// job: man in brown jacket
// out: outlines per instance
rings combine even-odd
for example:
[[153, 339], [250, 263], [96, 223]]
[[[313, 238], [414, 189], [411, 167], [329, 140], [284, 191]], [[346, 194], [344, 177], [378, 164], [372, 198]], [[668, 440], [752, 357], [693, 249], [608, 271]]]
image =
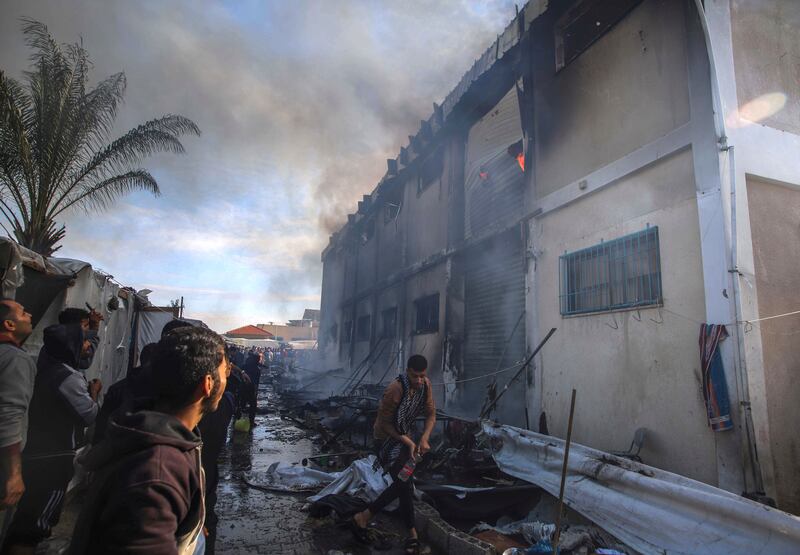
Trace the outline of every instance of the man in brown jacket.
[[185, 327], [170, 332], [159, 341], [152, 362], [155, 409], [123, 414], [112, 419], [105, 439], [91, 449], [81, 462], [95, 474], [73, 534], [70, 554], [93, 554], [192, 555], [204, 541], [202, 532], [204, 517], [204, 477], [201, 465], [201, 442], [196, 428], [203, 415], [216, 410], [225, 389], [228, 367], [222, 339], [212, 331], [203, 328]]
[[[419, 553], [419, 542], [414, 522], [413, 493], [413, 476], [397, 477], [412, 455], [416, 460], [430, 450], [429, 440], [435, 424], [436, 416], [431, 384], [427, 376], [427, 360], [421, 355], [414, 355], [409, 358], [406, 371], [398, 376], [385, 390], [378, 409], [374, 430], [378, 453], [378, 459], [386, 472], [391, 476], [393, 482], [366, 510], [355, 515], [351, 527], [358, 540], [367, 540], [366, 527], [371, 518], [395, 499], [399, 500], [401, 515], [410, 534], [405, 545], [406, 552], [412, 554]], [[414, 419], [425, 414], [425, 426], [417, 444], [413, 441]]]

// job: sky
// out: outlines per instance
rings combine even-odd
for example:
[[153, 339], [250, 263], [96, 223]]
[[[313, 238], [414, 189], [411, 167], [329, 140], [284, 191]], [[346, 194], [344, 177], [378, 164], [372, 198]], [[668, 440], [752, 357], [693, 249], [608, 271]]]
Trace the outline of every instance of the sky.
[[94, 64], [92, 84], [111, 74], [124, 70], [128, 85], [111, 140], [144, 121], [170, 113], [187, 116], [199, 126], [203, 135], [184, 137], [185, 155], [154, 155], [142, 164], [157, 178], [162, 196], [136, 193], [123, 197], [105, 212], [89, 213], [78, 210], [65, 214], [66, 238], [56, 256], [86, 260], [124, 285], [151, 290], [150, 300], [161, 306], [183, 295], [188, 317], [201, 319], [219, 333], [242, 325], [298, 319], [305, 308], [319, 308], [322, 273], [321, 254], [331, 233], [340, 227], [363, 194], [369, 194], [385, 172], [387, 158], [393, 158], [425, 119], [514, 16], [514, 2], [507, 0], [230, 0], [213, 2], [205, 0], [0, 0], [0, 69], [20, 79], [30, 56], [20, 30], [20, 17], [30, 17], [45, 23], [58, 43], [82, 41]]

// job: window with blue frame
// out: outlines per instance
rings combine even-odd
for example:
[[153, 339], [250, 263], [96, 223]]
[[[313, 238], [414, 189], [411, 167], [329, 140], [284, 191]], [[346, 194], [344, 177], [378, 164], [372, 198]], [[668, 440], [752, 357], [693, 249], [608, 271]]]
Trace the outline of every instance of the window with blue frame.
[[570, 253], [566, 253], [560, 257], [559, 271], [560, 275], [560, 311], [563, 316], [641, 307], [662, 304], [661, 272], [658, 228], [648, 226], [645, 230]]

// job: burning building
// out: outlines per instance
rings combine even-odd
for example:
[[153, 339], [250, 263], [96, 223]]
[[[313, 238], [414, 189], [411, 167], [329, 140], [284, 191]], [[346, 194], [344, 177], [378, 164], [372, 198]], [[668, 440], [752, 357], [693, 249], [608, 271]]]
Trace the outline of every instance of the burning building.
[[[503, 387], [523, 360], [553, 327], [556, 333], [499, 403], [495, 417], [502, 422], [536, 429], [543, 413], [551, 433], [565, 435], [565, 403], [573, 386], [578, 392], [574, 440], [605, 451], [626, 448], [637, 429], [646, 429], [640, 455], [647, 463], [736, 492], [766, 492], [785, 510], [800, 512], [800, 484], [795, 468], [800, 452], [793, 428], [800, 419], [800, 381], [792, 379], [800, 359], [800, 344], [796, 340], [799, 242], [794, 233], [800, 208], [800, 80], [800, 5], [790, 0], [623, 0], [529, 1], [389, 164], [385, 175], [325, 248], [319, 347], [326, 368], [349, 368], [371, 383], [387, 382], [410, 353], [427, 356], [439, 407], [476, 418], [491, 381]], [[714, 379], [697, 346], [702, 329], [718, 332], [721, 374]]]

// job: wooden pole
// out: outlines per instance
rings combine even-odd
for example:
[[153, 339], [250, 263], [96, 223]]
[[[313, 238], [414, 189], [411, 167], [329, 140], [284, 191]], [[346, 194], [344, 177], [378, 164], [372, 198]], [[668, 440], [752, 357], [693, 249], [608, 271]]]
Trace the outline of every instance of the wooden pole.
[[563, 510], [563, 504], [569, 454], [573, 424], [574, 412], [576, 397], [576, 390], [572, 389], [571, 402], [568, 424], [567, 436], [565, 444], [564, 459], [562, 469], [559, 498], [558, 509], [556, 520], [555, 538], [553, 544], [553, 549], [552, 553], [557, 553], [560, 539], [561, 521]]

